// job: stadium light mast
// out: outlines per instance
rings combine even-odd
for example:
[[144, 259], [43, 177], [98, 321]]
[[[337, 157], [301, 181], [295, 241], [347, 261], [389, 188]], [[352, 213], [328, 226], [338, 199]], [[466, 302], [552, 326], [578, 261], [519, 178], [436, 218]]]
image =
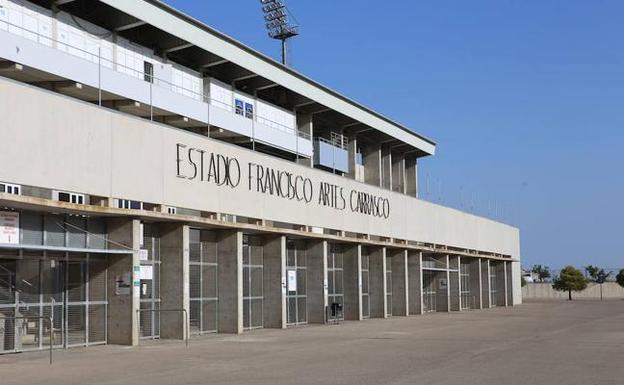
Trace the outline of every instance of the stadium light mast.
[[269, 37], [281, 41], [282, 49], [282, 64], [288, 65], [287, 56], [287, 40], [293, 37], [299, 35], [299, 29], [298, 25], [289, 22], [289, 12], [283, 1], [285, 0], [260, 0], [262, 6], [262, 10], [264, 14], [264, 18]]

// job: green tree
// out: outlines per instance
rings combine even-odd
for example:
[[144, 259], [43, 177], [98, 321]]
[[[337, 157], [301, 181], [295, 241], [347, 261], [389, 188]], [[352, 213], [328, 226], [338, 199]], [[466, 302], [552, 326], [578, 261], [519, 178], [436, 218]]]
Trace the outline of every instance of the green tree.
[[572, 266], [567, 266], [561, 270], [560, 274], [553, 281], [553, 288], [558, 291], [567, 291], [568, 293], [569, 300], [572, 300], [572, 291], [581, 291], [587, 288], [587, 280], [581, 271]]
[[606, 281], [609, 276], [610, 276], [611, 272], [607, 272], [603, 269], [599, 268], [595, 266], [590, 265], [584, 268], [590, 280], [598, 284], [600, 289], [600, 300], [603, 301], [603, 285]]
[[539, 282], [544, 282], [544, 280], [550, 278], [551, 276], [550, 270], [548, 266], [538, 265], [534, 265], [532, 269], [532, 273], [537, 274]]
[[616, 278], [617, 283], [621, 286], [624, 287], [624, 269], [621, 269], [617, 275]]

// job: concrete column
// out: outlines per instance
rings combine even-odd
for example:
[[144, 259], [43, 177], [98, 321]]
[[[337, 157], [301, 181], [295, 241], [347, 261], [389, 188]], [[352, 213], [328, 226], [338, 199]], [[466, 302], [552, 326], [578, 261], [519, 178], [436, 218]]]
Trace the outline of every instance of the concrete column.
[[471, 304], [472, 308], [482, 309], [483, 305], [482, 298], [482, 291], [481, 268], [481, 262], [480, 258], [472, 258], [469, 264], [470, 286], [470, 290]]
[[218, 264], [218, 291], [219, 295], [218, 308], [218, 332], [240, 334], [243, 330], [243, 302], [242, 267], [243, 233], [237, 230], [225, 230], [219, 232], [217, 236]]
[[408, 253], [408, 292], [409, 314], [414, 315], [423, 313], [422, 278], [422, 252], [410, 250]]
[[408, 264], [408, 250], [400, 250], [392, 255], [392, 316], [409, 316], [409, 284], [408, 273], [409, 269]]
[[514, 306], [514, 287], [513, 276], [514, 278], [513, 271], [513, 262], [509, 261], [510, 262], [506, 262], [507, 268], [506, 267], [507, 273], [507, 305], [510, 306]]
[[308, 323], [326, 323], [326, 309], [328, 301], [327, 259], [327, 252], [328, 246], [327, 241], [322, 240], [320, 241], [309, 241], [307, 244], [307, 274], [308, 278], [307, 289], [307, 297]]
[[503, 263], [504, 274], [504, 278], [505, 298], [505, 307], [509, 306], [509, 289], [508, 270], [508, 264], [505, 260]]
[[391, 148], [388, 146], [382, 146], [381, 150], [382, 160], [382, 171], [381, 186], [387, 189], [391, 189], [393, 184], [392, 176], [392, 165], [393, 165]]
[[[460, 289], [461, 291], [460, 282], [459, 266], [460, 261], [459, 257], [455, 256], [447, 256], [449, 262], [449, 279], [448, 283], [449, 295], [449, 311], [461, 311]], [[454, 271], [450, 271], [451, 269]]]
[[364, 177], [365, 183], [376, 186], [381, 186], [381, 145], [374, 145], [370, 144], [363, 148]]
[[361, 245], [357, 244], [346, 249], [343, 255], [344, 261], [343, 271], [344, 291], [344, 315], [346, 320], [362, 320], [362, 307], [361, 258]]
[[286, 236], [277, 236], [269, 239], [265, 242], [264, 247], [263, 304], [264, 328], [287, 328], [287, 323], [286, 292], [287, 288], [286, 265]]
[[[313, 116], [310, 114], [297, 114], [296, 116], [298, 131], [303, 132], [309, 135], [312, 141], [314, 133], [313, 126]], [[311, 167], [313, 167], [313, 162], [311, 158], [298, 158], [297, 162], [300, 164]]]
[[481, 264], [482, 276], [482, 302], [484, 308], [488, 308], [492, 307], [491, 298], [490, 272], [490, 263], [489, 259], [484, 259]]
[[[125, 255], [109, 254], [109, 261], [107, 279], [107, 296], [108, 300], [107, 315], [107, 340], [108, 344], [132, 345], [139, 345], [138, 317], [137, 312], [140, 308], [140, 297], [139, 284], [140, 264], [138, 252], [140, 248], [140, 221], [135, 219], [117, 218], [111, 218], [107, 221], [109, 248], [113, 249], [123, 249], [129, 252]], [[131, 284], [130, 288], [119, 287], [123, 282]]]
[[[160, 223], [159, 227], [160, 231], [160, 253], [161, 257], [160, 278], [160, 287], [161, 309], [184, 309], [190, 317], [189, 276], [189, 256], [190, 240], [189, 235], [190, 231], [189, 226], [178, 223]], [[164, 339], [185, 339], [188, 324], [184, 322], [184, 314], [176, 312], [162, 312], [160, 320], [160, 336]]]
[[405, 156], [401, 153], [394, 152], [391, 157], [392, 163], [392, 190], [401, 193], [405, 193]]
[[386, 247], [372, 248], [371, 246], [370, 251], [369, 281], [370, 315], [371, 318], [387, 318], [386, 273]]
[[410, 155], [412, 156], [405, 156], [405, 193], [411, 196], [418, 197], [418, 179], [417, 160], [416, 156]]
[[352, 179], [355, 179], [356, 175], [357, 155], [357, 138], [355, 134], [348, 137], [348, 171], [347, 176]]

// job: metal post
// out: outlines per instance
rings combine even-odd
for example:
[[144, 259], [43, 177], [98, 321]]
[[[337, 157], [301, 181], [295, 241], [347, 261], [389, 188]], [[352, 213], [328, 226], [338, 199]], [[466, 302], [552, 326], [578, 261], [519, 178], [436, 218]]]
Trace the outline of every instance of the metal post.
[[102, 98], [101, 79], [101, 47], [98, 47], [98, 105], [101, 106], [102, 104]]
[[287, 64], [287, 39], [283, 39], [281, 40], [282, 44], [282, 64], [286, 66]]
[[153, 79], [150, 74], [150, 120], [153, 121], [153, 92], [152, 88], [153, 84]]

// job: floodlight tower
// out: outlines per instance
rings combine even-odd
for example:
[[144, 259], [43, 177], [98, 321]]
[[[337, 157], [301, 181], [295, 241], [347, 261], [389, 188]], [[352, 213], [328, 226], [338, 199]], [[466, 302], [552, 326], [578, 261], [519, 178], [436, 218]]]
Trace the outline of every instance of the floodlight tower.
[[288, 16], [289, 12], [283, 1], [285, 0], [260, 0], [269, 37], [281, 41], [282, 47], [282, 64], [287, 65], [287, 40], [299, 34], [299, 29], [298, 25], [290, 23]]

